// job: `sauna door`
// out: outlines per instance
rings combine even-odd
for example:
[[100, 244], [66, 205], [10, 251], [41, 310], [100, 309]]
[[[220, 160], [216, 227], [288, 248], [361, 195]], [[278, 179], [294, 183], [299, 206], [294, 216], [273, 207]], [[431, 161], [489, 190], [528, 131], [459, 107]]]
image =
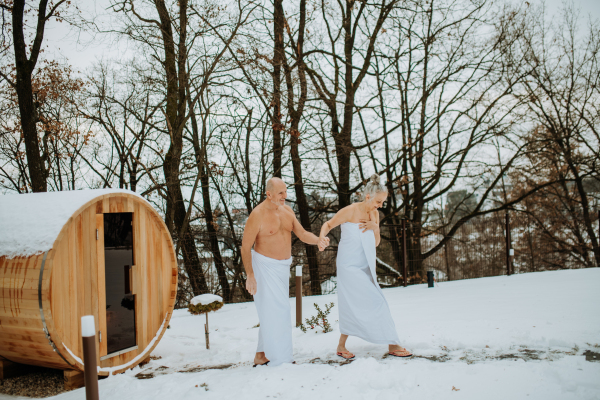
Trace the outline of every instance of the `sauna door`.
[[133, 243], [133, 213], [108, 213], [104, 216], [104, 242], [106, 318], [106, 338], [107, 354], [111, 355], [136, 346], [135, 307], [135, 297], [132, 293], [131, 286], [131, 268], [134, 264]]

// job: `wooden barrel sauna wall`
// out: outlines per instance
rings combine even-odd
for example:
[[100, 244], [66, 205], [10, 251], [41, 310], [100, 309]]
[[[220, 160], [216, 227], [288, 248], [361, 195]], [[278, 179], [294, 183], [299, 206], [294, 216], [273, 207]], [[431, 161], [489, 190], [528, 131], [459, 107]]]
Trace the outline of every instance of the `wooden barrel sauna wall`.
[[135, 366], [147, 358], [158, 343], [168, 326], [174, 305], [177, 288], [177, 266], [172, 240], [161, 217], [145, 199], [130, 191], [109, 189], [0, 196], [0, 356], [11, 362], [69, 370], [83, 371], [80, 318], [84, 315], [94, 315], [96, 322], [98, 363], [101, 375], [121, 372]]

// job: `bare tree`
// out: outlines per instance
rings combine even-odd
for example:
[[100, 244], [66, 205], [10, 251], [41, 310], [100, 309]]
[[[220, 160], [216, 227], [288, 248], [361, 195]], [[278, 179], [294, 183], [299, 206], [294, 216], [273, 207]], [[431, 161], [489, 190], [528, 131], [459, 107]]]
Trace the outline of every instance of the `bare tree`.
[[[0, 8], [11, 13], [12, 17], [11, 25], [16, 75], [16, 79], [12, 80], [5, 74], [0, 75], [17, 91], [22, 130], [27, 157], [27, 164], [30, 177], [32, 190], [36, 192], [44, 192], [48, 189], [46, 181], [48, 174], [44, 159], [41, 153], [37, 128], [39, 117], [36, 103], [33, 95], [32, 76], [41, 52], [46, 23], [53, 18], [61, 19], [59, 11], [68, 4], [67, 0], [50, 1], [46, 0], [40, 0], [37, 7], [26, 7], [25, 0], [3, 0], [0, 4]], [[34, 40], [31, 44], [26, 44], [25, 23], [25, 16], [28, 12], [37, 16]], [[9, 27], [3, 25], [3, 33]]]
[[[160, 144], [155, 141], [157, 135], [166, 135], [164, 116], [161, 111], [165, 101], [158, 84], [147, 71], [130, 62], [113, 64], [99, 63], [88, 76], [89, 87], [86, 95], [87, 101], [86, 106], [80, 108], [81, 114], [93, 124], [94, 129], [102, 133], [98, 146], [103, 147], [107, 136], [111, 144], [111, 152], [96, 151], [90, 155], [79, 154], [89, 167], [101, 180], [102, 186], [109, 187], [114, 185], [113, 178], [117, 179], [116, 185], [120, 188], [127, 188], [136, 192], [140, 180], [147, 176], [151, 181], [150, 187], [143, 192], [148, 193], [158, 190], [164, 198], [166, 195], [162, 184], [152, 177], [151, 173], [162, 166], [163, 159]], [[99, 163], [103, 168], [97, 168]]]
[[195, 239], [186, 220], [187, 211], [182, 193], [181, 174], [181, 160], [183, 149], [183, 131], [188, 118], [187, 109], [187, 59], [190, 41], [188, 34], [189, 23], [188, 18], [193, 10], [188, 0], [179, 1], [173, 8], [163, 0], [149, 1], [141, 3], [130, 0], [119, 0], [114, 2], [112, 8], [124, 17], [125, 26], [121, 32], [150, 51], [159, 61], [164, 89], [165, 105], [162, 111], [165, 116], [165, 122], [169, 140], [169, 147], [164, 158], [163, 171], [166, 188], [166, 205], [165, 222], [171, 233], [176, 239], [182, 251], [185, 266], [194, 294], [206, 293], [208, 289], [195, 244]]
[[[551, 207], [551, 203], [569, 217], [561, 225], [564, 230], [572, 233], [576, 244], [570, 248], [586, 259], [588, 250], [594, 255], [596, 266], [600, 266], [599, 237], [593, 226], [594, 215], [592, 194], [598, 192], [600, 185], [600, 115], [598, 106], [600, 102], [600, 28], [597, 22], [590, 21], [587, 32], [582, 32], [580, 14], [573, 4], [566, 4], [559, 18], [551, 18], [543, 11], [532, 14], [529, 20], [529, 29], [522, 40], [525, 55], [525, 64], [530, 73], [522, 85], [522, 90], [515, 94], [527, 105], [527, 117], [536, 128], [532, 129], [528, 138], [534, 155], [530, 161], [531, 168], [528, 175], [532, 181], [544, 175], [560, 182], [546, 191], [546, 205]], [[540, 225], [550, 237], [554, 237], [559, 244], [562, 240], [555, 227], [550, 229], [540, 220]]]

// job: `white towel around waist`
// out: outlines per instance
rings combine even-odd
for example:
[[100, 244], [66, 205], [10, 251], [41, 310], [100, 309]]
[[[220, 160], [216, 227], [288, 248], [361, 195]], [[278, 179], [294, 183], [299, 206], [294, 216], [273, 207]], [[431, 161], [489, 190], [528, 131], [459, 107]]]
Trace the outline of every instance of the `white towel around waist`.
[[292, 258], [281, 260], [272, 259], [252, 250], [252, 264], [257, 284], [257, 291], [253, 298], [257, 309], [260, 325], [257, 352], [265, 352], [266, 357], [270, 360], [269, 366], [275, 366], [285, 363], [293, 363], [292, 329], [291, 314], [289, 298], [289, 281]]

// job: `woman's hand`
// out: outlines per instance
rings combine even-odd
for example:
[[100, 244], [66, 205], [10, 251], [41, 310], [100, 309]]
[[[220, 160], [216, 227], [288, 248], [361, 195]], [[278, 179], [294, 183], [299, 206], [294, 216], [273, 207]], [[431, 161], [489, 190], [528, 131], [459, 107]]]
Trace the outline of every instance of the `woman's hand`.
[[324, 251], [324, 250], [329, 244], [329, 238], [326, 236], [321, 236], [319, 239], [318, 245], [319, 251]]
[[367, 220], [361, 219], [363, 220], [359, 220], [359, 228], [363, 231], [361, 232], [365, 232], [369, 230], [377, 231], [379, 228], [379, 226], [375, 221], [371, 220]]

